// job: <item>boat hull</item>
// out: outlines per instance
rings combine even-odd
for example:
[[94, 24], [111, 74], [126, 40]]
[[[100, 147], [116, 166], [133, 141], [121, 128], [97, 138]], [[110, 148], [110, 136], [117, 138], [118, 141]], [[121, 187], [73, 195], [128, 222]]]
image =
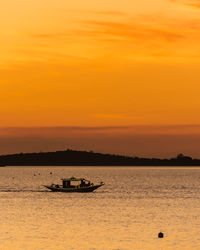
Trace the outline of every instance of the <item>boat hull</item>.
[[94, 185], [92, 186], [87, 187], [71, 188], [65, 188], [49, 186], [44, 186], [54, 192], [91, 192], [104, 185]]

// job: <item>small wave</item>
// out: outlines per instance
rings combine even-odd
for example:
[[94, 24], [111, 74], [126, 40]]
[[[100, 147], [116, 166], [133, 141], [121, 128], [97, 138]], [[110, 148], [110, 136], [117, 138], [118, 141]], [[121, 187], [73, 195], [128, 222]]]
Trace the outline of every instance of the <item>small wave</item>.
[[2, 192], [51, 192], [47, 190], [14, 190], [8, 189], [6, 190], [0, 190], [0, 194]]

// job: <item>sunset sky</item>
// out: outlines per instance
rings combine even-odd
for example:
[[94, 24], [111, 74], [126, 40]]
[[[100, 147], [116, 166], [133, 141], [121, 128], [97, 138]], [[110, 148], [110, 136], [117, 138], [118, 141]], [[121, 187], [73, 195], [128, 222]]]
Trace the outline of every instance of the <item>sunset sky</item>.
[[[54, 150], [70, 147], [81, 149], [93, 149], [97, 151], [138, 155], [170, 156], [179, 153], [179, 149], [186, 153], [199, 157], [198, 148], [200, 144], [200, 38], [200, 0], [124, 0], [108, 1], [76, 0], [72, 1], [60, 0], [8, 0], [1, 2], [0, 15], [0, 85], [1, 89], [0, 94], [1, 105], [0, 114], [1, 120], [0, 127], [0, 153], [10, 153], [24, 151]], [[62, 135], [63, 128], [66, 132]]]

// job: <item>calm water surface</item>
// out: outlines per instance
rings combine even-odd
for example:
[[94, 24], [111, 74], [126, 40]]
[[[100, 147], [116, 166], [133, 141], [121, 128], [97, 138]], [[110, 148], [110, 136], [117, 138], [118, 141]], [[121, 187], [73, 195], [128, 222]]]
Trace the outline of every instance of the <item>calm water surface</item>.
[[[83, 249], [188, 249], [200, 249], [200, 168], [163, 168], [119, 167], [8, 167], [0, 169], [0, 249]], [[89, 178], [93, 183], [103, 181], [107, 184], [93, 193], [53, 193], [41, 186], [45, 184], [57, 183], [60, 178], [73, 176]], [[158, 239], [157, 235], [161, 230], [166, 236], [162, 239]]]

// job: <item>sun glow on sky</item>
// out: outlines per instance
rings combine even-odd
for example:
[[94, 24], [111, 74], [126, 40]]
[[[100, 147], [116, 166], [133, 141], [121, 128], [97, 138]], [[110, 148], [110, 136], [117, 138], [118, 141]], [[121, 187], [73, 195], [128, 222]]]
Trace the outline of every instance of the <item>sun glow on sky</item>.
[[196, 0], [134, 0], [116, 0], [114, 5], [113, 1], [103, 0], [99, 1], [83, 0], [68, 1], [64, 0], [9, 0], [1, 2], [0, 15], [0, 26], [1, 30], [0, 41], [0, 71], [1, 127], [25, 127], [82, 126], [91, 127], [96, 126], [175, 125], [200, 124], [198, 113], [200, 106], [199, 92], [200, 74], [200, 1]]
[[196, 115], [200, 107], [199, 95], [200, 65], [200, 35], [199, 31], [200, 23], [200, 16], [199, 1], [175, 1], [161, 0], [143, 1], [117, 0], [113, 6], [113, 1], [80, 1], [48, 0], [41, 1], [9, 0], [1, 3], [0, 16], [1, 35], [0, 60], [1, 109], [0, 114], [3, 119], [0, 126], [92, 126], [148, 124], [200, 124], [200, 118]]

